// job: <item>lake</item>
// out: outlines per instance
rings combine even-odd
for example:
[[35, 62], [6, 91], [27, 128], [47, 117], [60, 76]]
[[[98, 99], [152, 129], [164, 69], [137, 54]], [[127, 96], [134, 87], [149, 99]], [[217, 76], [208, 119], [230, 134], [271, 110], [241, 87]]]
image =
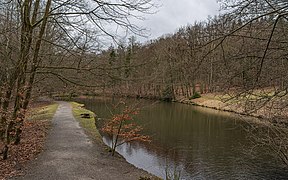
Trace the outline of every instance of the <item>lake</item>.
[[[124, 101], [128, 104], [140, 107], [140, 114], [134, 119], [138, 124], [144, 127], [143, 133], [152, 137], [152, 143], [147, 143], [137, 142], [131, 143], [127, 143], [117, 148], [117, 152], [121, 154], [128, 162], [157, 176], [164, 178], [179, 175], [181, 179], [196, 179], [200, 180], [209, 179], [287, 179], [288, 175], [288, 170], [284, 168], [278, 160], [272, 156], [267, 155], [265, 149], [258, 148], [253, 150], [255, 144], [247, 131], [248, 123], [236, 115], [215, 110], [177, 103], [156, 102], [145, 100], [133, 100], [129, 99]], [[117, 104], [118, 100], [113, 101], [110, 99], [101, 98], [97, 99], [76, 99], [77, 102], [84, 103], [86, 108], [96, 113], [99, 119], [98, 126], [101, 126], [103, 119], [111, 118], [111, 114], [116, 113], [118, 110], [112, 108], [112, 104]], [[103, 140], [106, 144], [110, 144], [111, 140], [107, 136], [103, 135]]]

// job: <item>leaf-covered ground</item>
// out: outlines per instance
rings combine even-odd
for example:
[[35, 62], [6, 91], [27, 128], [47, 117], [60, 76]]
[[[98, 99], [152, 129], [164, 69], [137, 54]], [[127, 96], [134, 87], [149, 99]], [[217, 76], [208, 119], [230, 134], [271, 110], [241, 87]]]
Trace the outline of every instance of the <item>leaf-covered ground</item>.
[[[39, 153], [43, 150], [44, 141], [48, 131], [52, 117], [55, 112], [57, 108], [57, 104], [48, 104], [48, 102], [45, 102], [39, 103], [34, 103], [28, 114], [28, 117], [24, 124], [21, 142], [19, 145], [15, 145], [11, 144], [9, 147], [9, 156], [7, 160], [2, 160], [2, 156], [0, 162], [0, 179], [6, 179], [13, 176], [23, 174], [23, 168], [28, 161], [36, 158]], [[0, 154], [4, 144], [0, 141]]]

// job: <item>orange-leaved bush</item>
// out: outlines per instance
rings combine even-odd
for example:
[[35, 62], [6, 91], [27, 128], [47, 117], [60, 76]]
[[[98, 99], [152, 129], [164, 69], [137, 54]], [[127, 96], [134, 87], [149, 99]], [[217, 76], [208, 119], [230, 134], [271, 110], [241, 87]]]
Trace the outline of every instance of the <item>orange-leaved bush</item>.
[[121, 145], [127, 142], [135, 141], [139, 141], [150, 142], [151, 140], [149, 136], [145, 135], [143, 135], [140, 133], [143, 129], [142, 127], [133, 122], [133, 116], [137, 115], [139, 112], [139, 110], [132, 109], [128, 107], [125, 107], [125, 108], [121, 113], [113, 115], [113, 117], [106, 122], [101, 130], [112, 137], [112, 143], [111, 147], [112, 153], [112, 157], [115, 153], [115, 151], [116, 147]]

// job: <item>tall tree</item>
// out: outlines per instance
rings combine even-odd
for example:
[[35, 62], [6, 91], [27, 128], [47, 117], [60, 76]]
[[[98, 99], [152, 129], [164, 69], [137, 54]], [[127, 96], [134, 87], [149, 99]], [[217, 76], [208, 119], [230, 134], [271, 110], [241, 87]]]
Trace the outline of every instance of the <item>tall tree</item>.
[[[14, 45], [19, 51], [18, 56], [11, 57], [13, 62], [12, 67], [12, 74], [6, 75], [7, 79], [1, 94], [1, 109], [0, 120], [1, 130], [0, 135], [5, 144], [3, 151], [3, 158], [6, 159], [12, 134], [15, 134], [15, 143], [20, 143], [21, 127], [25, 118], [25, 113], [30, 101], [32, 92], [36, 76], [43, 68], [50, 69], [47, 71], [41, 71], [53, 75], [62, 80], [76, 83], [58, 72], [52, 72], [56, 69], [65, 69], [82, 70], [83, 68], [88, 72], [92, 72], [93, 68], [87, 67], [87, 61], [81, 61], [81, 58], [77, 60], [77, 66], [65, 66], [62, 62], [57, 68], [40, 66], [45, 64], [43, 54], [45, 50], [49, 49], [53, 59], [53, 54], [63, 55], [63, 59], [68, 54], [62, 54], [60, 50], [75, 54], [76, 50], [86, 50], [86, 46], [80, 46], [84, 44], [94, 48], [95, 42], [99, 42], [99, 36], [103, 38], [109, 37], [115, 40], [117, 37], [115, 32], [107, 31], [111, 25], [127, 30], [134, 33], [141, 33], [142, 29], [130, 23], [130, 18], [138, 18], [144, 13], [150, 13], [153, 6], [152, 0], [140, 0], [136, 1], [132, 0], [124, 1], [115, 0], [111, 1], [103, 1], [91, 0], [83, 1], [73, 0], [69, 1], [59, 0], [22, 0], [18, 1], [10, 0], [5, 0], [0, 3], [0, 8], [5, 10], [3, 15], [7, 20], [7, 29], [9, 30], [4, 32], [8, 48], [11, 44], [8, 36], [12, 31], [18, 39]], [[51, 27], [63, 34], [64, 37], [59, 37], [56, 42], [51, 40], [55, 37], [51, 37]], [[9, 113], [9, 107], [13, 107], [12, 114]], [[45, 49], [48, 45], [52, 45], [53, 47]], [[6, 63], [7, 58], [0, 61]]]

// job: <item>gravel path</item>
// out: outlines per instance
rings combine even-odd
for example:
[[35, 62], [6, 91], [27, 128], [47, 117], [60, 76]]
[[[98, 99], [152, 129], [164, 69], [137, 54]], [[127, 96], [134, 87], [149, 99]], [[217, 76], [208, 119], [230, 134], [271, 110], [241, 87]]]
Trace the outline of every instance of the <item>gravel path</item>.
[[72, 113], [70, 104], [66, 102], [58, 102], [60, 104], [52, 121], [52, 128], [47, 138], [44, 152], [39, 155], [38, 159], [30, 163], [26, 171], [26, 175], [14, 178], [14, 179], [37, 180], [43, 179], [48, 180], [71, 180], [75, 179], [80, 180], [88, 180], [92, 179], [107, 180], [111, 179], [136, 180], [140, 178], [140, 176], [147, 177], [151, 176], [146, 172], [136, 168], [128, 163], [124, 159], [117, 157], [111, 157], [107, 152], [103, 146], [90, 140], [73, 116]]

